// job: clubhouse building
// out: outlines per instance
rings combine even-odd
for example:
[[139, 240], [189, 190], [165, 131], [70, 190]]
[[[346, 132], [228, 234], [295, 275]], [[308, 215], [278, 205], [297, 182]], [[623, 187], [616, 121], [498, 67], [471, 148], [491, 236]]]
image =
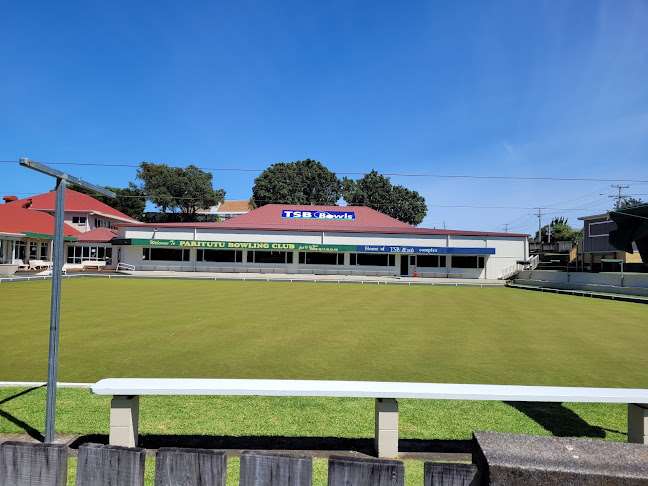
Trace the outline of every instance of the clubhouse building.
[[[55, 223], [55, 192], [48, 192], [21, 199], [11, 196], [4, 197], [4, 204], [0, 204], [0, 265], [22, 269], [40, 269], [51, 265], [53, 236]], [[64, 230], [65, 238], [65, 267], [71, 270], [83, 268], [82, 262], [104, 262], [107, 267], [114, 266], [111, 240], [117, 236], [117, 225], [124, 223], [134, 223], [136, 220], [90, 196], [70, 189], [66, 189], [65, 196]]]
[[213, 223], [161, 223], [119, 222], [118, 227], [119, 235], [111, 241], [113, 258], [136, 270], [276, 273], [303, 274], [376, 275], [436, 277], [457, 277], [481, 279], [505, 278], [528, 257], [528, 235], [524, 234], [420, 228], [399, 221], [367, 207], [351, 206], [320, 206], [270, 204], [224, 221]]

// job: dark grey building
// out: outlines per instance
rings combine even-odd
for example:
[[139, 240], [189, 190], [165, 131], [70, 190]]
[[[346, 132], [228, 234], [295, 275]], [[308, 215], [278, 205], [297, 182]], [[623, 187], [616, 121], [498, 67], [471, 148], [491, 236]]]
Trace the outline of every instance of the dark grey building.
[[618, 264], [602, 263], [601, 260], [610, 259], [616, 259], [623, 260], [629, 270], [634, 269], [631, 267], [641, 266], [642, 261], [640, 256], [635, 247], [635, 252], [633, 254], [618, 250], [609, 243], [609, 233], [617, 228], [616, 223], [610, 219], [608, 213], [595, 215], [582, 217], [578, 219], [583, 221], [583, 239], [580, 245], [578, 258], [583, 269], [591, 271], [618, 271]]

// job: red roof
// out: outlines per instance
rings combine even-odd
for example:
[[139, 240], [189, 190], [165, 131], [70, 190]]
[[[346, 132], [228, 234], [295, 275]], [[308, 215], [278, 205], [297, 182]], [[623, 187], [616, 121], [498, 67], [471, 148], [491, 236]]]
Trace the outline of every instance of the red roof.
[[83, 233], [78, 237], [78, 241], [85, 242], [108, 242], [118, 235], [118, 232], [115, 230], [107, 228], [96, 228], [96, 229]]
[[[104, 203], [88, 195], [70, 189], [66, 189], [65, 194], [65, 211], [72, 212], [84, 212], [101, 215], [122, 221], [129, 222], [136, 222], [138, 221]], [[55, 212], [55, 191], [49, 192], [14, 201], [5, 205], [19, 206], [40, 211]]]
[[[50, 235], [54, 235], [54, 225], [55, 221], [54, 217], [47, 213], [26, 209], [18, 205], [10, 204], [2, 204], [0, 207], [0, 233], [22, 234], [29, 233], [40, 233]], [[67, 236], [77, 236], [81, 234], [79, 231], [66, 224], [64, 226], [64, 234]]]
[[[402, 222], [370, 208], [362, 206], [320, 206], [269, 204], [232, 219], [216, 223], [188, 223], [122, 224], [118, 226], [133, 227], [144, 227], [148, 226], [163, 227], [186, 227], [208, 229], [292, 231], [312, 231], [397, 234], [436, 235], [479, 236], [526, 237], [526, 234], [512, 233], [455, 230], [420, 228]], [[282, 210], [331, 211], [351, 211], [355, 213], [355, 220], [305, 219], [291, 219], [282, 217]]]

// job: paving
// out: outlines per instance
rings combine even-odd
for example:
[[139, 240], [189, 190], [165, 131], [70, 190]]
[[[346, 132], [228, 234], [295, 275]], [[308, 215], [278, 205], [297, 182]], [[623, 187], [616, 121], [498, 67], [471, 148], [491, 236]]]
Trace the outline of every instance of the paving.
[[[94, 277], [115, 278], [138, 278], [216, 280], [269, 281], [302, 282], [378, 284], [417, 285], [475, 286], [480, 287], [500, 287], [506, 284], [506, 280], [459, 278], [437, 278], [393, 276], [340, 275], [304, 274], [272, 273], [250, 273], [159, 271], [148, 271], [127, 271], [79, 272], [69, 273], [62, 278]], [[0, 278], [0, 283], [23, 282], [34, 280], [48, 280], [50, 276], [31, 274], [18, 274], [11, 277]]]
[[150, 271], [136, 271], [122, 272], [134, 277], [145, 278], [169, 278], [192, 279], [225, 280], [287, 281], [292, 282], [317, 282], [340, 283], [389, 284], [420, 285], [442, 285], [459, 286], [464, 285], [484, 287], [489, 286], [504, 286], [506, 282], [502, 280], [458, 278], [431, 278], [396, 276], [335, 275], [268, 273], [247, 273], [203, 272], [157, 271]]

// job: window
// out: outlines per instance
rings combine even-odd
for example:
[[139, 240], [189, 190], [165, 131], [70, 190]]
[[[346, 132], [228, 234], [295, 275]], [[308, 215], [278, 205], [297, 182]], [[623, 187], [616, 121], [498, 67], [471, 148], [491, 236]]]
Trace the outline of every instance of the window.
[[84, 225], [86, 224], [86, 217], [84, 216], [74, 216], [72, 219], [73, 224]]
[[484, 268], [484, 257], [474, 256], [453, 256], [451, 260], [451, 266], [454, 268]]
[[40, 250], [40, 259], [42, 260], [46, 260], [48, 259], [49, 247], [49, 243], [45, 242], [41, 243]]
[[299, 264], [318, 265], [344, 265], [344, 253], [319, 252], [299, 252]]
[[150, 261], [190, 261], [190, 249], [161, 248], [143, 248], [143, 260]]
[[438, 255], [417, 255], [417, 267], [446, 267], [446, 257]]
[[616, 224], [612, 221], [600, 221], [596, 222], [590, 222], [588, 226], [588, 237], [608, 237], [610, 232], [616, 229]]
[[68, 246], [67, 249], [67, 263], [77, 264], [81, 263], [81, 261], [82, 247], [78, 246]]
[[94, 226], [97, 228], [105, 227], [108, 228], [114, 228], [113, 224], [109, 221], [94, 217]]
[[247, 261], [251, 263], [280, 263], [280, 264], [293, 262], [293, 252], [277, 251], [248, 251], [247, 256], [248, 254]]
[[391, 254], [365, 253], [352, 253], [350, 261], [351, 265], [370, 266], [395, 266], [395, 255]]
[[35, 259], [37, 258], [38, 244], [37, 242], [30, 242], [29, 245], [29, 257], [31, 261], [31, 259]]
[[242, 251], [236, 250], [224, 250], [202, 249], [197, 249], [197, 261], [214, 262], [242, 262]]
[[92, 260], [92, 261], [103, 260], [111, 264], [112, 256], [112, 248], [103, 246], [67, 246], [67, 263], [75, 264], [79, 264], [83, 261], [87, 261]]

